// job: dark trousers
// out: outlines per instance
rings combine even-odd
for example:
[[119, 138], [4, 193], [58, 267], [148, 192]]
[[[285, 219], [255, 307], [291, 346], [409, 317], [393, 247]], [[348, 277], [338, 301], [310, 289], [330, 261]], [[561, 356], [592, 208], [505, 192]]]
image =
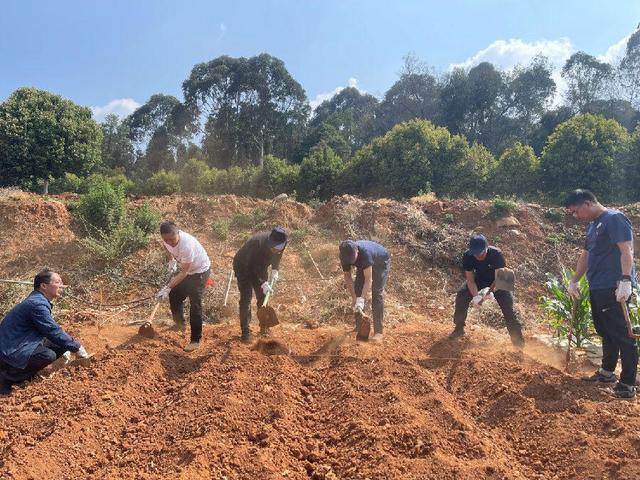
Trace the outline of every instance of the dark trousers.
[[[512, 343], [517, 346], [521, 346], [525, 343], [522, 333], [522, 327], [520, 322], [513, 307], [513, 296], [511, 292], [504, 290], [496, 290], [493, 295], [501, 309]], [[454, 323], [456, 327], [462, 329], [464, 328], [469, 307], [472, 299], [473, 298], [465, 282], [456, 295], [454, 319]]]
[[598, 289], [590, 291], [590, 297], [593, 321], [597, 333], [602, 339], [602, 346], [603, 354], [601, 368], [613, 373], [620, 357], [622, 366], [620, 381], [628, 385], [635, 385], [638, 361], [638, 352], [635, 338], [629, 338], [627, 326], [622, 307], [615, 297], [615, 289]]
[[[241, 331], [244, 336], [250, 334], [249, 326], [251, 319], [251, 307], [252, 293], [255, 293], [258, 307], [262, 306], [265, 296], [262, 290], [260, 278], [258, 274], [254, 274], [235, 271], [237, 279], [238, 289], [240, 294], [239, 305], [240, 321]], [[266, 270], [260, 277], [267, 278]]]
[[188, 275], [177, 285], [170, 291], [169, 297], [170, 307], [173, 319], [176, 323], [185, 324], [183, 306], [184, 300], [188, 297], [190, 301], [190, 310], [189, 314], [190, 326], [190, 334], [192, 342], [199, 342], [202, 336], [202, 325], [203, 321], [202, 312], [202, 298], [210, 272], [210, 269], [203, 273]]
[[[372, 268], [372, 310], [373, 316], [374, 334], [383, 333], [384, 301], [384, 289], [387, 281], [390, 268], [390, 260], [386, 260], [384, 264], [380, 266], [374, 265]], [[356, 296], [361, 297], [364, 284], [364, 275], [362, 271], [357, 270], [354, 286]]]
[[23, 369], [16, 368], [7, 364], [3, 364], [1, 374], [6, 383], [13, 384], [17, 384], [32, 379], [41, 370], [53, 362], [65, 353], [66, 349], [64, 347], [60, 347], [45, 339], [42, 344], [35, 349], [28, 361], [27, 366]]

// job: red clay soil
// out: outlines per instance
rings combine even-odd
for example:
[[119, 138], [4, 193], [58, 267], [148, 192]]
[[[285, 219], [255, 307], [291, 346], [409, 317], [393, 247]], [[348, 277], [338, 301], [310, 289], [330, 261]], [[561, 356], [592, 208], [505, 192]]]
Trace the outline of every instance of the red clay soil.
[[343, 328], [299, 329], [292, 325], [274, 328], [275, 336], [252, 347], [238, 343], [237, 325], [207, 326], [203, 348], [190, 356], [180, 350], [186, 339], [166, 330], [154, 341], [134, 336], [119, 347], [98, 353], [89, 367], [72, 367], [15, 390], [11, 397], [0, 399], [0, 478], [62, 478], [307, 479], [425, 479], [640, 478], [640, 409], [635, 402], [614, 401], [596, 386], [589, 385], [529, 356], [511, 351], [505, 337], [475, 328], [467, 339], [453, 342], [444, 339], [449, 329], [435, 323], [423, 322], [391, 329], [382, 344], [359, 343]]
[[[444, 202], [424, 198], [405, 203], [340, 196], [315, 211], [294, 201], [281, 203], [230, 196], [138, 199], [135, 205], [147, 201], [199, 239], [210, 254], [215, 285], [206, 292], [206, 314], [219, 314], [233, 253], [254, 228], [243, 227], [222, 240], [214, 234], [214, 223], [261, 210], [269, 215], [262, 228], [281, 223], [292, 231], [292, 240], [282, 261], [281, 280], [272, 302], [283, 325], [274, 328], [274, 336], [249, 345], [239, 343], [237, 316], [210, 318], [228, 323], [205, 326], [203, 348], [189, 355], [181, 351], [188, 339], [159, 325], [169, 317], [166, 305], [157, 313], [159, 337], [150, 340], [136, 335], [138, 327], [122, 325], [128, 320], [146, 318], [152, 308], [146, 303], [133, 310], [97, 309], [95, 303], [117, 303], [154, 294], [165, 271], [157, 239], [125, 261], [120, 274], [143, 280], [127, 281], [104, 274], [76, 241], [71, 215], [60, 201], [24, 197], [0, 199], [0, 220], [11, 229], [1, 232], [0, 268], [6, 277], [26, 279], [44, 264], [60, 270], [85, 302], [60, 300], [55, 316], [96, 355], [89, 367], [71, 367], [14, 389], [12, 396], [0, 398], [0, 479], [390, 479], [640, 479], [640, 408], [636, 402], [614, 401], [606, 391], [562, 372], [563, 353], [536, 343], [529, 335], [543, 328], [537, 300], [544, 291], [544, 273], [575, 262], [582, 226], [546, 218], [543, 207], [522, 204], [514, 214], [522, 225], [505, 230], [486, 217], [491, 202], [453, 200]], [[468, 337], [448, 342], [454, 295], [462, 279], [458, 262], [470, 231], [483, 230], [505, 253], [517, 276], [516, 305], [527, 328], [528, 342], [524, 355], [511, 350], [495, 304], [469, 315]], [[337, 243], [346, 236], [381, 240], [392, 252], [392, 269], [386, 295], [385, 340], [380, 344], [354, 342], [354, 333], [347, 333], [351, 319], [337, 256]], [[235, 284], [228, 302], [234, 311], [238, 308]]]

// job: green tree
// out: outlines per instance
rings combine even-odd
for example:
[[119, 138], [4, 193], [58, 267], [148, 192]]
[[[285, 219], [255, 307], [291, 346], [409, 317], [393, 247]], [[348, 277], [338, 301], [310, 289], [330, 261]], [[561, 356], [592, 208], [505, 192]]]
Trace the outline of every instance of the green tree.
[[596, 100], [603, 98], [609, 89], [613, 73], [613, 67], [609, 64], [598, 60], [594, 57], [583, 52], [575, 52], [567, 61], [562, 70], [562, 75], [566, 80], [568, 84], [566, 98], [568, 105], [578, 112], [583, 112], [585, 107]]
[[627, 42], [625, 55], [621, 61], [617, 71], [617, 76], [622, 88], [623, 98], [630, 102], [635, 109], [640, 110], [640, 27], [630, 37]]
[[518, 142], [504, 151], [498, 162], [496, 169], [492, 175], [491, 186], [495, 193], [506, 195], [516, 195], [521, 197], [535, 192], [539, 187], [539, 183], [540, 163], [532, 147]]
[[91, 110], [51, 93], [33, 88], [22, 88], [17, 90], [0, 105], [0, 185], [23, 184], [31, 184], [43, 180], [47, 194], [49, 179], [61, 177], [67, 172], [73, 172], [79, 175], [85, 175], [100, 163], [102, 132], [97, 123], [93, 120]]
[[265, 54], [248, 58], [219, 57], [209, 62], [195, 65], [188, 79], [183, 82], [183, 90], [187, 106], [193, 111], [198, 113], [204, 134], [203, 143], [206, 155], [213, 166], [220, 167], [247, 164], [263, 165], [265, 155], [272, 154], [282, 158], [289, 158], [298, 147], [309, 111], [309, 107], [304, 89], [288, 72], [282, 60]]
[[615, 121], [590, 114], [580, 114], [561, 124], [549, 138], [541, 156], [541, 172], [543, 185], [546, 191], [559, 196], [568, 191], [577, 188], [588, 188], [604, 199], [622, 198], [624, 188], [621, 182], [621, 176], [624, 176], [623, 166], [626, 160], [630, 144], [629, 133]]
[[280, 159], [269, 155], [265, 157], [264, 164], [261, 173], [259, 182], [260, 186], [261, 194], [268, 197], [272, 197], [282, 193], [291, 194], [296, 188], [298, 182], [300, 170], [300, 166], [287, 163], [286, 160]]
[[130, 172], [135, 162], [135, 150], [132, 142], [129, 136], [129, 127], [127, 123], [123, 121], [115, 114], [108, 114], [105, 118], [101, 125], [103, 135], [102, 152], [102, 161], [105, 167], [112, 169], [122, 169]]
[[180, 171], [180, 175], [181, 191], [187, 193], [203, 193], [205, 183], [209, 174], [209, 168], [205, 161], [195, 159], [189, 159]]

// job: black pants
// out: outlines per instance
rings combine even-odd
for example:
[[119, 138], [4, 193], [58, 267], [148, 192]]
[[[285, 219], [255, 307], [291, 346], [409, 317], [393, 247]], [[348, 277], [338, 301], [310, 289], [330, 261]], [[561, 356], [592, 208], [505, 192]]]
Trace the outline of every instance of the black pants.
[[262, 306], [265, 296], [262, 290], [260, 278], [267, 278], [267, 272], [253, 273], [249, 273], [241, 271], [234, 271], [237, 278], [238, 289], [240, 294], [239, 305], [240, 321], [241, 331], [244, 336], [250, 334], [249, 326], [251, 319], [251, 308], [252, 292], [255, 293], [258, 307]]
[[597, 333], [602, 339], [603, 356], [601, 365], [602, 369], [611, 372], [615, 370], [619, 358], [621, 359], [622, 367], [620, 381], [628, 385], [635, 385], [638, 361], [638, 352], [635, 338], [630, 338], [621, 304], [615, 299], [615, 288], [609, 289], [598, 289], [590, 291], [590, 297], [593, 321]]
[[[374, 334], [383, 333], [384, 301], [384, 289], [387, 281], [390, 268], [390, 260], [386, 260], [384, 264], [380, 266], [374, 265], [372, 268], [372, 307], [374, 330]], [[356, 274], [354, 285], [355, 294], [359, 297], [361, 296], [364, 284], [364, 273], [359, 269]]]
[[170, 291], [169, 298], [171, 312], [174, 322], [181, 324], [185, 324], [183, 306], [184, 300], [188, 297], [190, 301], [190, 333], [192, 342], [199, 342], [202, 336], [202, 325], [203, 321], [202, 312], [202, 298], [210, 273], [210, 269], [202, 273], [188, 275], [177, 285]]
[[53, 362], [65, 353], [66, 349], [64, 347], [60, 347], [45, 339], [42, 344], [35, 349], [28, 361], [27, 366], [23, 369], [16, 368], [7, 364], [3, 364], [1, 374], [6, 383], [13, 384], [17, 384], [32, 379], [41, 370]]
[[[511, 292], [504, 290], [495, 290], [494, 296], [502, 311], [506, 326], [513, 344], [521, 347], [524, 343], [524, 339], [522, 333], [522, 327], [520, 322], [513, 307], [513, 296]], [[468, 311], [472, 298], [473, 298], [465, 282], [457, 293], [455, 304], [454, 323], [457, 328], [464, 328]]]

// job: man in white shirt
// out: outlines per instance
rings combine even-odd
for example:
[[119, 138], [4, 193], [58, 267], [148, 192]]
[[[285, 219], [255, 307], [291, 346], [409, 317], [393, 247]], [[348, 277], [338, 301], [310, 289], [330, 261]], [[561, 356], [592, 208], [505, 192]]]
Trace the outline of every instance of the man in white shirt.
[[169, 299], [171, 312], [176, 326], [184, 331], [186, 329], [185, 324], [183, 306], [185, 298], [189, 297], [190, 303], [190, 343], [183, 349], [188, 352], [194, 351], [199, 347], [202, 334], [202, 298], [210, 273], [210, 259], [201, 244], [191, 235], [179, 229], [173, 221], [163, 221], [160, 226], [160, 231], [164, 245], [170, 257], [169, 271], [174, 273], [180, 265], [180, 271], [158, 293], [158, 298], [165, 300]]

